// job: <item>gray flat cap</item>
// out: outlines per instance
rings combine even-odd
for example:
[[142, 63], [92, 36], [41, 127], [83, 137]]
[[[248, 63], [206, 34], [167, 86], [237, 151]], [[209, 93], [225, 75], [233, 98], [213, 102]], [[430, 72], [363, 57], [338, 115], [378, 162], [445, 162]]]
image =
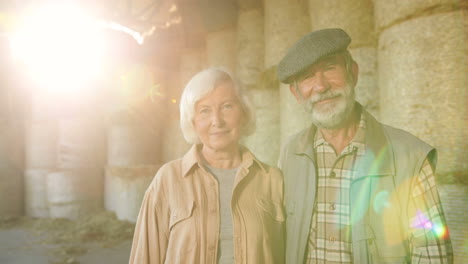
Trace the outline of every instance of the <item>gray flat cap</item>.
[[329, 28], [312, 32], [298, 40], [288, 51], [279, 64], [277, 70], [278, 79], [284, 83], [291, 83], [291, 78], [316, 62], [323, 57], [342, 50], [346, 49], [351, 41], [350, 37], [344, 30], [337, 28]]

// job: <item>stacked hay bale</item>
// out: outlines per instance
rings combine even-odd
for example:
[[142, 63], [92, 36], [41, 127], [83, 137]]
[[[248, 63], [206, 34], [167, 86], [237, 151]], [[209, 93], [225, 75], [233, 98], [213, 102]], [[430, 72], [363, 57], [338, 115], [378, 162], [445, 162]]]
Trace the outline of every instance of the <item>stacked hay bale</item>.
[[[376, 25], [380, 34], [378, 51], [381, 116], [384, 122], [406, 130], [426, 141], [438, 149], [438, 166], [436, 172], [442, 182], [452, 182], [457, 178], [465, 182], [468, 171], [468, 108], [466, 104], [468, 97], [467, 87], [468, 69], [466, 64], [468, 32], [466, 22], [466, 4], [463, 8], [456, 5], [464, 1], [453, 1], [449, 0], [435, 1], [424, 0], [420, 1], [393, 1], [375, 0]], [[440, 188], [444, 191], [443, 202], [454, 249], [455, 263], [466, 263], [468, 258], [463, 249], [466, 242], [466, 231], [468, 227], [464, 219], [453, 218], [461, 208], [451, 204], [458, 200], [456, 184]]]
[[398, 1], [380, 1], [375, 1], [376, 9], [376, 23], [380, 33], [378, 54], [381, 113], [383, 121], [389, 124], [409, 131], [436, 147], [439, 151], [438, 173], [443, 175], [452, 174], [466, 174], [468, 170], [468, 140], [468, 109], [465, 104], [468, 100], [468, 93], [466, 87], [468, 75], [468, 69], [465, 62], [466, 58], [467, 29], [463, 22], [464, 18], [463, 13], [452, 1], [420, 1], [416, 2]]
[[57, 150], [57, 121], [52, 119], [46, 120], [33, 119], [26, 125], [25, 142], [25, 159], [24, 182], [25, 215], [32, 217], [45, 218], [49, 217], [49, 207], [47, 197], [47, 175], [56, 169]]
[[84, 115], [73, 116], [67, 117], [62, 117], [58, 120], [57, 139], [57, 170], [51, 173], [47, 174], [47, 197], [50, 217], [55, 218], [60, 218], [77, 219], [80, 215], [91, 214], [103, 209], [103, 170], [104, 128], [102, 119], [88, 117]]
[[313, 30], [336, 27], [341, 28], [348, 32], [352, 39], [349, 49], [354, 59], [359, 64], [359, 70], [358, 83], [355, 89], [356, 99], [369, 111], [375, 115], [378, 115], [379, 95], [379, 91], [377, 86], [376, 47], [376, 39], [374, 29], [374, 16], [372, 0], [355, 0], [347, 1], [333, 0], [327, 1], [313, 0], [309, 0], [309, 9], [311, 25]]
[[7, 216], [19, 216], [23, 214], [23, 180], [21, 166], [16, 158], [17, 154], [21, 151], [22, 154], [22, 128], [19, 122], [12, 121], [11, 119], [4, 119], [0, 115], [0, 217]]
[[[290, 136], [309, 124], [309, 119], [306, 114], [296, 100], [291, 94], [287, 85], [281, 84], [277, 87], [276, 66], [287, 51], [296, 41], [310, 30], [308, 12], [304, 1], [298, 0], [290, 0], [286, 1], [280, 0], [265, 1], [264, 9], [265, 11], [265, 59], [266, 79], [271, 81], [266, 89], [273, 89], [276, 94], [269, 98], [279, 96], [279, 98], [269, 102], [272, 106], [280, 106], [279, 112], [280, 118], [280, 134], [276, 134], [276, 130], [271, 129], [270, 142], [283, 142]], [[272, 146], [271, 151], [274, 153], [279, 153], [279, 146]], [[274, 112], [279, 111], [276, 108]], [[278, 123], [279, 120], [273, 123]]]
[[[161, 116], [165, 114], [157, 109], [162, 97], [156, 95], [161, 93], [161, 82], [155, 80], [152, 72], [147, 67], [136, 67], [128, 74], [124, 81], [132, 91], [131, 97], [125, 96], [110, 114], [110, 119], [107, 134], [107, 163], [105, 167], [104, 198], [104, 209], [115, 212], [118, 219], [136, 222], [138, 214], [145, 191], [159, 168], [160, 144], [160, 136]], [[148, 96], [150, 90], [156, 97]]]
[[279, 130], [278, 91], [274, 87], [268, 87], [262, 82], [264, 69], [264, 49], [265, 45], [264, 36], [264, 16], [261, 6], [241, 6], [238, 17], [237, 26], [237, 75], [243, 86], [247, 89], [250, 98], [256, 110], [256, 117], [257, 127], [255, 133], [245, 139], [244, 144], [261, 160], [272, 165], [276, 163], [278, 146], [270, 143], [279, 141]]

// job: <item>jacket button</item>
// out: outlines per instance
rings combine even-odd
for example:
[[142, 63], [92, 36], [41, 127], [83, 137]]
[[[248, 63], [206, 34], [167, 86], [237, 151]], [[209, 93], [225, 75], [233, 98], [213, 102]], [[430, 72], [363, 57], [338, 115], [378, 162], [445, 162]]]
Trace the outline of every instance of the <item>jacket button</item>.
[[330, 236], [329, 241], [333, 243], [333, 242], [337, 241], [336, 240], [335, 236]]
[[331, 177], [336, 177], [336, 173], [333, 171], [331, 171], [330, 176]]
[[335, 210], [336, 209], [336, 205], [333, 203], [331, 203], [329, 207], [331, 211], [332, 210]]

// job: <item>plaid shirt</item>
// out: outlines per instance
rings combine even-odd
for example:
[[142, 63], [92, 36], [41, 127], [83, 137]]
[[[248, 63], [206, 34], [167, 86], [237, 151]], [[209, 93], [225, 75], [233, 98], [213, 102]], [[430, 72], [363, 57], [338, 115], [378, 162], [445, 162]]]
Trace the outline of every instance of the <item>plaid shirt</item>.
[[[359, 126], [353, 139], [338, 156], [334, 149], [323, 137], [319, 131], [315, 134], [314, 147], [318, 171], [318, 183], [316, 201], [313, 214], [309, 237], [308, 248], [306, 259], [306, 264], [319, 263], [352, 263], [351, 227], [350, 218], [349, 195], [350, 184], [354, 176], [353, 168], [355, 161], [365, 154], [366, 149], [365, 142], [366, 121], [362, 117]], [[434, 225], [443, 226], [445, 222], [439, 196], [435, 184], [435, 180], [432, 168], [426, 159], [417, 179], [409, 204], [409, 208], [420, 208], [419, 212], [411, 214], [415, 217], [409, 220], [412, 227], [417, 221], [421, 222], [421, 216]], [[450, 240], [435, 236], [433, 230], [421, 228], [413, 228], [410, 235], [412, 248], [412, 263], [447, 263], [446, 259], [452, 259], [452, 252], [447, 252], [447, 249], [451, 249]]]

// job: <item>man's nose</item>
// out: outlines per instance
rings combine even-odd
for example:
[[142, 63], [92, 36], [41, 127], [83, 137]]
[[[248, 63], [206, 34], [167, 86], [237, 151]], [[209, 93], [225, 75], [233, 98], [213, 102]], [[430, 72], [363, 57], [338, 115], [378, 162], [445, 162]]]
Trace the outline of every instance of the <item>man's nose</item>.
[[322, 71], [318, 71], [315, 75], [315, 79], [313, 84], [312, 89], [314, 93], [321, 93], [329, 89], [329, 83], [326, 77]]

